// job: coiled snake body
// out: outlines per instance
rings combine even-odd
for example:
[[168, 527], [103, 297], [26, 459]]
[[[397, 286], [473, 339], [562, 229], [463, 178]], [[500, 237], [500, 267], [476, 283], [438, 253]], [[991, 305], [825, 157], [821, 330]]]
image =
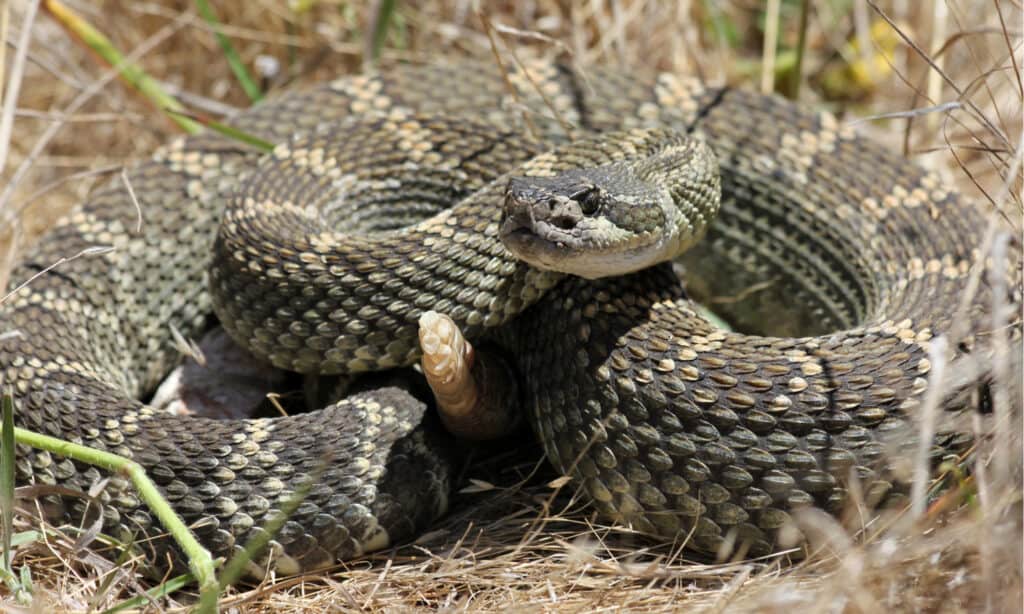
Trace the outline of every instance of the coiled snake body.
[[[318, 412], [281, 418], [219, 421], [162, 414], [139, 401], [179, 359], [171, 329], [192, 337], [205, 329], [211, 309], [210, 278], [227, 329], [279, 366], [332, 373], [401, 365], [416, 359], [415, 322], [426, 308], [447, 312], [474, 337], [498, 326], [523, 376], [526, 409], [552, 463], [577, 477], [601, 512], [643, 531], [682, 538], [698, 549], [719, 553], [728, 538], [755, 555], [773, 550], [792, 509], [810, 504], [837, 509], [852, 471], [871, 492], [888, 490], [895, 477], [889, 440], [904, 437], [927, 386], [929, 340], [950, 327], [982, 238], [982, 214], [930, 174], [855, 135], [828, 114], [810, 113], [782, 100], [670, 76], [649, 80], [538, 63], [505, 79], [490, 65], [398, 66], [376, 75], [349, 77], [259, 105], [230, 120], [237, 128], [283, 146], [276, 156], [301, 161], [305, 178], [262, 179], [258, 151], [212, 133], [177, 140], [127, 173], [145, 223], [135, 231], [136, 207], [122, 180], [114, 181], [61, 221], [13, 271], [14, 285], [63, 257], [101, 244], [114, 249], [69, 261], [15, 294], [0, 310], [0, 384], [14, 395], [18, 425], [134, 458], [141, 463], [204, 544], [219, 556], [243, 545], [289, 495], [313, 475], [312, 489], [275, 539], [272, 560], [283, 572], [314, 568], [407, 537], [443, 512], [452, 475], [446, 457], [449, 443], [414, 398], [394, 388], [359, 394]], [[565, 136], [570, 125], [584, 134], [659, 125], [705, 140], [721, 164], [722, 207], [703, 242], [683, 257], [691, 290], [700, 297], [728, 297], [715, 307], [741, 330], [772, 334], [757, 336], [718, 330], [696, 314], [667, 265], [600, 281], [566, 278], [518, 263], [496, 240], [503, 174]], [[18, 479], [86, 489], [102, 476], [99, 470], [44, 452], [18, 448]], [[107, 531], [156, 536], [161, 529], [122, 477], [114, 476], [101, 495]], [[397, 130], [398, 140], [375, 139], [373, 126], [347, 136], [344, 118], [370, 113]], [[344, 217], [365, 236], [339, 247], [334, 236], [304, 225], [314, 218], [329, 224]], [[234, 234], [240, 228], [289, 233], [293, 244], [243, 243]], [[985, 283], [961, 315], [981, 328], [990, 299]], [[406, 195], [374, 200], [359, 210], [360, 190], [399, 187]], [[350, 158], [325, 156], [330, 136], [351, 141]], [[435, 138], [423, 116], [467, 118], [443, 123], [447, 140]], [[460, 212], [432, 213], [479, 188]], [[967, 437], [940, 438], [936, 455], [962, 446]], [[278, 201], [275, 219], [251, 208], [264, 199]], [[417, 232], [389, 232], [407, 221], [395, 212], [411, 215]], [[80, 517], [84, 504], [70, 498], [63, 513]], [[235, 204], [215, 245], [218, 225], [227, 202]], [[251, 173], [257, 186], [235, 196]], [[485, 138], [476, 127], [487, 124], [498, 132]], [[319, 213], [293, 202], [316, 200]]]

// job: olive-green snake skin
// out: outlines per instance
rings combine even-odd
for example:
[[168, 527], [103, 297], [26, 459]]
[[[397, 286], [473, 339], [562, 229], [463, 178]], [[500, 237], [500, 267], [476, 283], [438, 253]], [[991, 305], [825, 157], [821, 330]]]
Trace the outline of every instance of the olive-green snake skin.
[[[231, 118], [232, 126], [282, 146], [272, 156], [213, 133], [179, 139], [127, 172], [134, 198], [119, 177], [56, 225], [12, 272], [12, 288], [57, 261], [98, 245], [113, 248], [70, 260], [16, 292], [0, 310], [0, 384], [14, 395], [18, 425], [117, 453], [138, 461], [214, 555], [227, 555], [247, 541], [290, 494], [313, 478], [311, 491], [275, 538], [271, 561], [281, 572], [310, 569], [412, 536], [444, 511], [452, 478], [447, 437], [411, 395], [391, 388], [354, 395], [327, 409], [288, 417], [223, 421], [163, 414], [140, 401], [180, 359], [172, 330], [193, 338], [207, 328], [214, 302], [228, 331], [279, 366], [324, 373], [406, 365], [417, 358], [416, 320], [427, 308], [450, 314], [472, 339], [494, 329], [523, 376], [524, 407], [553, 465], [575, 476], [599, 510], [615, 521], [719, 555], [730, 544], [753, 556], [773, 551], [793, 509], [811, 503], [834, 511], [844, 502], [848, 478], [855, 473], [864, 492], [883, 493], [900, 481], [890, 456], [906, 447], [930, 372], [928, 342], [956, 322], [984, 331], [992, 296], [985, 275], [973, 299], [959, 306], [984, 233], [984, 214], [929, 173], [861, 137], [828, 114], [809, 112], [781, 99], [665, 75], [652, 80], [538, 62], [526, 74], [483, 64], [401, 66], [284, 95]], [[657, 126], [706, 141], [721, 166], [722, 207], [704, 240], [683, 258], [690, 294], [708, 301], [740, 331], [770, 333], [756, 336], [717, 329], [696, 313], [667, 264], [625, 276], [592, 281], [539, 271], [515, 260], [496, 239], [505, 180], [494, 180], [576, 129], [580, 134]], [[162, 533], [125, 478], [115, 475], [102, 493], [106, 531], [141, 538]], [[99, 469], [19, 446], [18, 480], [87, 489], [104, 475]], [[390, 124], [377, 141], [364, 122], [356, 137], [345, 135], [346, 117], [368, 114]], [[331, 232], [308, 226], [349, 217], [359, 236], [342, 246]], [[937, 439], [935, 455], [961, 449], [970, 438], [953, 434]], [[85, 503], [68, 497], [54, 517], [80, 519]], [[426, 217], [481, 187], [462, 212]], [[293, 177], [269, 172], [278, 157], [306, 170]], [[427, 117], [466, 118], [441, 123], [450, 139], [433, 138]], [[251, 239], [265, 230], [290, 236], [288, 247]], [[162, 538], [144, 544], [178, 562], [181, 554]], [[378, 187], [399, 196], [352, 205]], [[252, 207], [264, 200], [277, 202], [274, 219]], [[985, 345], [977, 335], [965, 338], [956, 353]], [[947, 409], [963, 409], [966, 395], [950, 393]], [[218, 240], [218, 226], [228, 202], [234, 204]], [[320, 214], [290, 201], [317, 201]], [[328, 140], [346, 142], [337, 158]], [[388, 230], [415, 222], [416, 232]]]

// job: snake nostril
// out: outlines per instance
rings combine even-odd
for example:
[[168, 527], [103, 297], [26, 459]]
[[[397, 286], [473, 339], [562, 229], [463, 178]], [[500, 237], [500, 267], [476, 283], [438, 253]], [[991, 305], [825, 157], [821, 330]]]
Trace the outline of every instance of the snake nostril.
[[576, 223], [576, 219], [571, 216], [561, 215], [554, 217], [550, 220], [551, 224], [563, 230], [569, 230], [573, 229]]

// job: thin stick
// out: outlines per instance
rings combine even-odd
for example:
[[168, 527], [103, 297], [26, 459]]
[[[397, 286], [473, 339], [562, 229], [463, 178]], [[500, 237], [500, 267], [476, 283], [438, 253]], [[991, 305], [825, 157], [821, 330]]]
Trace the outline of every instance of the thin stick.
[[0, 298], [0, 304], [4, 303], [21, 290], [30, 284], [38, 278], [50, 272], [59, 266], [85, 256], [100, 255], [114, 251], [114, 247], [110, 246], [93, 246], [84, 249], [72, 256], [68, 257], [63, 257], [39, 271]]
[[765, 17], [765, 29], [763, 45], [760, 89], [763, 94], [770, 94], [774, 91], [776, 50], [778, 41], [778, 33], [780, 6], [780, 0], [768, 0]]
[[136, 233], [141, 233], [143, 222], [143, 216], [142, 209], [132, 185], [126, 168], [122, 168], [120, 176], [123, 183], [126, 188], [137, 213], [136, 228]]
[[[938, 50], [946, 36], [948, 13], [945, 0], [933, 0], [932, 50], [933, 54]], [[942, 89], [941, 72], [944, 66], [945, 54], [934, 58], [936, 70], [929, 72], [926, 89], [929, 99], [938, 101], [941, 97]], [[934, 132], [938, 123], [938, 116], [930, 116], [925, 119], [928, 132]]]
[[973, 101], [966, 97], [964, 92], [923, 49], [914, 42], [878, 5], [875, 0], [866, 0], [875, 12], [892, 27], [894, 32], [923, 60], [935, 71], [939, 74], [949, 87], [953, 89], [959, 98], [977, 115], [977, 119], [997, 138], [1001, 140], [1008, 149], [1010, 144], [1005, 136], [991, 122], [981, 111]]
[[936, 417], [944, 389], [943, 385], [947, 363], [947, 338], [937, 337], [931, 341], [928, 354], [931, 365], [928, 387], [922, 402], [922, 409], [920, 413], [919, 438], [915, 461], [911, 497], [911, 516], [915, 521], [925, 513], [927, 487], [930, 480], [930, 471], [929, 454], [935, 433]]
[[[1015, 76], [1019, 97], [1024, 99], [1024, 84], [1022, 81], [1021, 72], [1017, 62], [1014, 46], [1011, 42], [1009, 36], [1002, 10], [1001, 3], [999, 0], [993, 0], [1000, 23], [1003, 36], [1013, 68], [1013, 75]], [[1018, 32], [1014, 36], [1021, 36]]]

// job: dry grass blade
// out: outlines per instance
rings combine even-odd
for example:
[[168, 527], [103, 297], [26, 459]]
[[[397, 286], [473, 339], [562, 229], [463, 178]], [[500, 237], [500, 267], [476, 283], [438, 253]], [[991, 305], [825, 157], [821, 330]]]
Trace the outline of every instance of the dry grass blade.
[[[987, 115], [978, 108], [976, 104], [966, 97], [964, 92], [943, 69], [933, 56], [920, 48], [899, 25], [894, 22], [884, 10], [873, 0], [867, 0], [872, 7], [915, 52], [922, 59], [926, 62], [929, 66], [958, 96], [962, 100], [966, 99], [965, 103], [972, 109], [994, 137], [1002, 141], [1005, 146], [1010, 147], [1009, 140], [988, 120]], [[929, 97], [929, 100], [934, 101], [934, 98]]]
[[[4, 88], [2, 113], [0, 111], [0, 169], [5, 168], [12, 134], [13, 122], [23, 78], [25, 62], [27, 57], [30, 38], [39, 4], [39, 0], [32, 0], [29, 4], [22, 25], [12, 69], [10, 73], [10, 80]], [[10, 7], [5, 4], [3, 8], [4, 14], [5, 34], [6, 30], [7, 17]]]
[[929, 374], [929, 386], [921, 405], [921, 411], [917, 418], [919, 422], [918, 447], [914, 467], [914, 473], [911, 496], [912, 506], [912, 515], [915, 520], [920, 518], [924, 513], [926, 504], [925, 494], [931, 477], [930, 453], [935, 435], [935, 424], [940, 403], [945, 391], [948, 342], [945, 337], [939, 337], [933, 340], [929, 352], [929, 359], [931, 363], [931, 370]]
[[[33, 148], [10, 177], [0, 195], [0, 215], [6, 215], [7, 206], [20, 182], [27, 174], [33, 163], [63, 126], [62, 122], [54, 122], [40, 135]], [[104, 87], [116, 78], [120, 72], [116, 67], [107, 71], [103, 76], [92, 83], [78, 95], [72, 101], [63, 111], [64, 116], [71, 115], [102, 91]], [[164, 39], [171, 36], [181, 25], [173, 24], [158, 32], [144, 44], [126, 56], [125, 60], [130, 62], [135, 60], [155, 47]], [[9, 222], [9, 218], [0, 218], [0, 227]]]

